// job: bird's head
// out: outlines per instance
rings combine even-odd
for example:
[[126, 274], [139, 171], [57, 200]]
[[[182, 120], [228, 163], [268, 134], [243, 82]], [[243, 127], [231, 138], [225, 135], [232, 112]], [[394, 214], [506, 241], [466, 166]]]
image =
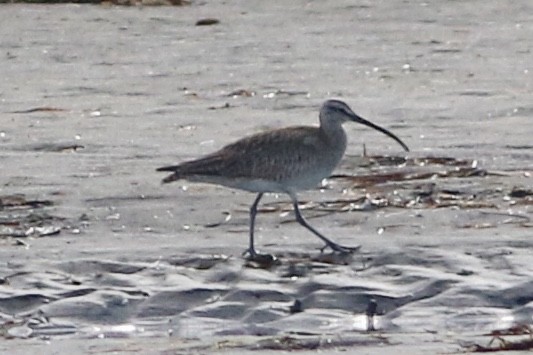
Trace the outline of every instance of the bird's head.
[[322, 125], [327, 124], [341, 124], [348, 121], [356, 122], [365, 125], [381, 132], [390, 137], [400, 144], [405, 151], [410, 151], [406, 144], [395, 135], [389, 131], [365, 119], [354, 113], [348, 105], [342, 101], [338, 100], [327, 100], [322, 106], [320, 110], [320, 120]]

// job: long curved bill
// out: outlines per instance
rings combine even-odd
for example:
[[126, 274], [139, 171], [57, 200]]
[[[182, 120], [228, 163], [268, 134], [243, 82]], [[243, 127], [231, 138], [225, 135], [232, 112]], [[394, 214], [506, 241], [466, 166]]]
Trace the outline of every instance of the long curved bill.
[[393, 139], [402, 146], [405, 151], [409, 151], [409, 149], [405, 143], [399, 138], [395, 135], [386, 129], [374, 124], [371, 122], [359, 116], [354, 113], [353, 112], [350, 116], [353, 121], [367, 126], [372, 128], [385, 134]]

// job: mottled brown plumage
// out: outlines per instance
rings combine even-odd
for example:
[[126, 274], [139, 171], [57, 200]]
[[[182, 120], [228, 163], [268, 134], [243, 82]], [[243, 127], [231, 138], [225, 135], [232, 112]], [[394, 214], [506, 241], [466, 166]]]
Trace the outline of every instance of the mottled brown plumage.
[[[170, 171], [175, 172], [164, 180], [165, 183], [181, 179], [186, 179], [193, 181], [211, 182], [232, 187], [237, 187], [234, 182], [246, 179], [259, 182], [263, 181], [277, 183], [278, 187], [262, 188], [245, 186], [240, 188], [255, 192], [286, 192], [290, 190], [296, 191], [311, 188], [315, 186], [334, 169], [343, 154], [345, 145], [339, 145], [337, 141], [328, 140], [318, 127], [292, 127], [261, 133], [242, 139], [200, 159], [183, 163], [179, 165], [160, 168], [159, 171]], [[324, 154], [327, 150], [331, 154]], [[336, 138], [342, 140], [342, 136]]]

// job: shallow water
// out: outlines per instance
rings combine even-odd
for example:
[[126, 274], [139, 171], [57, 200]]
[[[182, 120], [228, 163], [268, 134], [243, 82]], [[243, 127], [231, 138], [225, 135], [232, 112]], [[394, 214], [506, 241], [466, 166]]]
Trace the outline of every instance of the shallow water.
[[[413, 3], [381, 1], [355, 5], [351, 2], [274, 2], [234, 1], [197, 4], [187, 7], [136, 8], [66, 5], [57, 6], [3, 5], [0, 14], [3, 31], [0, 94], [0, 163], [3, 174], [0, 186], [0, 256], [0, 319], [4, 338], [29, 339], [0, 345], [4, 352], [33, 346], [32, 340], [51, 340], [53, 345], [84, 338], [170, 338], [173, 344], [159, 344], [162, 349], [184, 348], [196, 338], [266, 349], [274, 345], [260, 342], [282, 336], [301, 336], [310, 339], [363, 335], [352, 343], [386, 344], [366, 333], [366, 309], [371, 298], [379, 305], [374, 325], [386, 338], [404, 334], [429, 334], [447, 350], [460, 348], [460, 342], [517, 324], [531, 324], [533, 313], [531, 252], [533, 147], [531, 52], [533, 38], [532, 5], [527, 1], [514, 1], [512, 6], [495, 1], [446, 3], [438, 2]], [[183, 183], [161, 187], [156, 167], [208, 153], [241, 136], [264, 129], [296, 124], [315, 124], [320, 103], [331, 96], [345, 100], [359, 114], [396, 133], [413, 151], [406, 157], [392, 140], [361, 127], [346, 124], [350, 147], [339, 169], [323, 188], [301, 194], [302, 212], [315, 227], [345, 245], [362, 245], [362, 251], [346, 259], [319, 254], [319, 241], [294, 222], [286, 196], [267, 197], [258, 218], [258, 247], [279, 257], [281, 265], [268, 269], [248, 267], [240, 256], [247, 240], [248, 209], [253, 195], [207, 185]], [[209, 17], [221, 19], [219, 25], [196, 27], [196, 20]], [[303, 313], [289, 312], [296, 299], [302, 302]], [[82, 349], [99, 343], [68, 345]], [[335, 338], [338, 347], [351, 347]]]

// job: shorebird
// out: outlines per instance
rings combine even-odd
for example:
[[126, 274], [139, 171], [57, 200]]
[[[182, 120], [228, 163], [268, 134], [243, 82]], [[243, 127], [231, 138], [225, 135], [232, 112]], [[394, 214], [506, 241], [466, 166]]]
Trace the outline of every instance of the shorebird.
[[249, 246], [246, 252], [252, 260], [266, 255], [257, 252], [254, 246], [254, 229], [258, 204], [265, 193], [285, 193], [290, 197], [297, 222], [322, 240], [326, 244], [320, 249], [331, 248], [334, 252], [349, 253], [359, 249], [359, 246], [349, 247], [335, 243], [312, 227], [303, 217], [298, 206], [297, 192], [314, 188], [325, 178], [329, 177], [345, 153], [347, 141], [346, 134], [342, 127], [343, 122], [351, 121], [366, 125], [387, 135], [400, 144], [406, 152], [410, 150], [396, 135], [355, 114], [346, 103], [338, 100], [328, 100], [322, 105], [319, 115], [320, 127], [302, 126], [290, 127], [263, 132], [241, 139], [197, 160], [187, 161], [180, 164], [158, 168], [157, 171], [173, 172], [161, 181], [167, 183], [182, 179], [190, 181], [216, 184], [257, 193], [256, 197], [250, 209], [249, 236]]

